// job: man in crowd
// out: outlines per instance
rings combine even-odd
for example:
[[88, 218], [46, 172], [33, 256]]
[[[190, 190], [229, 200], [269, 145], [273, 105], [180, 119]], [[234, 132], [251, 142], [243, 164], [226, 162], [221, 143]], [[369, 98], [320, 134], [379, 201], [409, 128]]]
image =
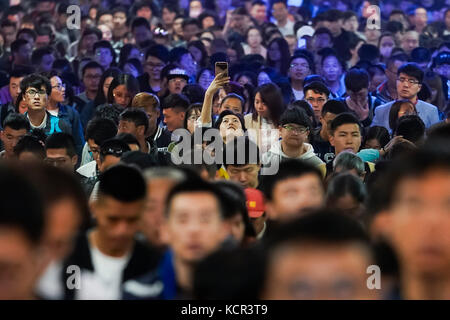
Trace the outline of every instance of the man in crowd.
[[2, 142], [4, 150], [0, 152], [0, 159], [11, 160], [15, 158], [14, 149], [21, 137], [25, 136], [30, 130], [30, 124], [26, 117], [22, 115], [13, 113], [8, 116], [5, 120], [3, 129], [0, 132], [0, 138]]

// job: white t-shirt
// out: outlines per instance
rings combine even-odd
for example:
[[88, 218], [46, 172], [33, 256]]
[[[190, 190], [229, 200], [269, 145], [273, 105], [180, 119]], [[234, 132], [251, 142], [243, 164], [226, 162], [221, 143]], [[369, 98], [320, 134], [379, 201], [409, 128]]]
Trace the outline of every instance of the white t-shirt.
[[303, 90], [296, 90], [293, 88], [292, 87], [292, 91], [295, 97], [295, 101], [300, 100], [302, 100], [304, 98], [304, 94]]
[[59, 112], [59, 109], [49, 110], [47, 109], [48, 112], [52, 115], [57, 117]]
[[117, 300], [121, 298], [121, 287], [123, 271], [128, 263], [131, 255], [131, 252], [125, 256], [119, 258], [108, 256], [104, 254], [94, 246], [90, 245], [90, 249], [92, 262], [94, 268], [94, 272], [86, 272], [86, 269], [82, 273], [80, 290], [77, 290], [77, 300], [96, 300], [100, 299], [105, 300]]

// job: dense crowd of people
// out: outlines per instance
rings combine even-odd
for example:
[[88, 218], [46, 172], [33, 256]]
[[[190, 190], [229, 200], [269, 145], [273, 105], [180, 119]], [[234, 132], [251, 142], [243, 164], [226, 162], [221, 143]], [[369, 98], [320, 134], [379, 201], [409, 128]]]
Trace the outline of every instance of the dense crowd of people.
[[269, 0], [79, 0], [1, 0], [0, 11], [0, 299], [94, 300], [98, 299], [450, 299], [450, 1], [446, 0]]

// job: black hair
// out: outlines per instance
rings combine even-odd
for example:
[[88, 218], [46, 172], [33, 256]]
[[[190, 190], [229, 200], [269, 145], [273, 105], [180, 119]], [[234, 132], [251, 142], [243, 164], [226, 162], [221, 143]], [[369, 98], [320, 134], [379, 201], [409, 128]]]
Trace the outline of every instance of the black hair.
[[151, 30], [150, 24], [146, 18], [142, 17], [138, 17], [134, 19], [131, 24], [131, 31], [133, 32], [135, 28], [141, 27], [145, 27], [146, 29]]
[[9, 166], [1, 165], [0, 170], [0, 227], [12, 228], [21, 230], [27, 239], [33, 246], [37, 246], [43, 236], [44, 230], [44, 211], [42, 198], [39, 195], [39, 189], [34, 186], [19, 170]]
[[399, 76], [401, 72], [402, 73], [414, 78], [420, 83], [418, 84], [422, 84], [424, 76], [424, 72], [421, 70], [422, 69], [416, 65], [418, 64], [412, 63], [407, 63], [405, 64], [404, 64], [398, 68], [397, 76]]
[[150, 46], [147, 50], [145, 56], [145, 58], [146, 60], [149, 56], [153, 56], [166, 63], [169, 61], [169, 51], [165, 46], [157, 44], [157, 45]]
[[129, 44], [126, 44], [121, 48], [119, 56], [119, 65], [123, 65], [129, 58], [129, 56], [132, 50], [135, 49], [139, 51], [141, 50], [136, 46], [137, 45], [127, 43]]
[[407, 62], [408, 60], [408, 56], [405, 54], [401, 53], [401, 54], [390, 55], [392, 56], [388, 58], [386, 62], [386, 67], [388, 68], [397, 61]]
[[125, 65], [129, 64], [133, 66], [136, 70], [138, 75], [137, 75], [138, 77], [144, 73], [143, 67], [141, 62], [139, 59], [135, 58], [130, 58], [132, 59], [127, 60], [121, 64], [119, 64], [119, 68], [123, 70], [124, 70]]
[[13, 54], [19, 51], [21, 47], [29, 43], [27, 40], [21, 39], [17, 39], [12, 42], [10, 47], [11, 49], [11, 53]]
[[200, 29], [202, 29], [202, 25], [201, 27], [199, 20], [194, 18], [185, 18], [183, 21], [182, 26], [183, 30], [186, 26], [191, 25], [195, 25]]
[[94, 140], [95, 143], [100, 146], [105, 140], [112, 138], [117, 134], [117, 126], [112, 120], [103, 118], [94, 118], [88, 122], [86, 129], [86, 141], [90, 139]]
[[18, 130], [25, 129], [27, 132], [30, 131], [30, 124], [28, 120], [24, 115], [16, 113], [10, 113], [5, 119], [2, 125], [3, 129], [3, 130], [7, 127], [8, 127], [14, 130]]
[[94, 99], [94, 106], [96, 107], [102, 104], [106, 103], [107, 97], [105, 97], [103, 88], [106, 78], [111, 77], [115, 78], [119, 76], [122, 72], [119, 68], [115, 67], [111, 67], [104, 72], [102, 74], [99, 84], [96, 97]]
[[112, 61], [110, 66], [115, 66], [116, 64], [116, 59], [117, 57], [116, 52], [109, 41], [104, 40], [100, 40], [96, 42], [95, 43], [93, 47], [94, 53], [97, 49], [102, 48], [109, 49], [110, 52], [112, 57]]
[[280, 118], [280, 125], [290, 124], [292, 123], [300, 125], [305, 127], [309, 130], [313, 129], [312, 128], [312, 123], [308, 115], [304, 109], [299, 107], [294, 106], [290, 108], [287, 108]]
[[317, 94], [325, 94], [327, 98], [330, 94], [330, 91], [326, 84], [318, 81], [313, 81], [304, 86], [303, 91], [306, 96], [307, 90], [312, 90]]
[[411, 54], [411, 62], [419, 63], [426, 62], [430, 62], [431, 60], [431, 53], [428, 48], [422, 47], [417, 47], [412, 50], [410, 56]]
[[221, 112], [217, 120], [214, 124], [214, 128], [215, 128], [219, 129], [222, 122], [225, 116], [231, 115], [236, 116], [239, 120], [241, 124], [242, 129], [245, 133], [246, 130], [244, 118], [241, 114], [236, 113], [230, 110], [225, 110]]
[[251, 164], [260, 164], [260, 153], [259, 148], [256, 143], [250, 140], [248, 136], [235, 136], [232, 141], [227, 141], [223, 155], [223, 165], [226, 167], [230, 165], [239, 166], [243, 166]]
[[367, 89], [369, 86], [369, 75], [366, 70], [357, 68], [350, 68], [352, 69], [348, 70], [345, 76], [345, 83], [346, 89], [356, 93], [363, 89]]
[[410, 100], [404, 99], [402, 100], [396, 100], [392, 105], [389, 111], [389, 126], [393, 133], [394, 132], [395, 132], [397, 125], [399, 117], [398, 118], [398, 113], [400, 109], [403, 104], [409, 104], [416, 110], [415, 106]]
[[126, 89], [130, 92], [131, 96], [130, 100], [129, 105], [131, 105], [132, 99], [140, 90], [139, 82], [138, 81], [133, 75], [125, 73], [121, 73], [121, 74], [113, 79], [108, 90], [108, 93], [107, 100], [109, 103], [113, 103], [114, 101], [113, 93], [114, 89], [120, 85], [125, 85]]
[[91, 69], [100, 69], [103, 75], [104, 71], [104, 68], [98, 62], [94, 61], [89, 61], [82, 69], [82, 76], [84, 77], [86, 70]]
[[14, 148], [14, 154], [18, 157], [24, 152], [29, 152], [34, 154], [40, 158], [43, 161], [46, 156], [44, 145], [44, 140], [40, 139], [36, 134], [30, 133], [20, 138], [18, 142]]
[[360, 60], [368, 61], [372, 63], [374, 63], [380, 56], [380, 52], [378, 48], [374, 45], [364, 43], [358, 50], [358, 55]]
[[104, 196], [108, 196], [113, 198], [118, 201], [128, 203], [143, 200], [146, 196], [146, 182], [139, 170], [130, 166], [122, 164], [118, 164], [108, 169], [99, 176], [99, 193], [98, 191], [99, 201]]
[[140, 126], [144, 126], [144, 132], [147, 132], [148, 128], [148, 118], [147, 114], [144, 110], [137, 108], [126, 108], [120, 115], [119, 119], [124, 121], [133, 122], [136, 127]]
[[314, 113], [309, 103], [304, 100], [297, 100], [292, 102], [288, 105], [287, 109], [297, 108], [301, 109], [305, 112], [309, 119], [311, 123], [311, 125], [310, 129], [316, 128], [318, 125], [317, 121], [316, 121]]
[[202, 67], [206, 67], [208, 63], [209, 57], [205, 46], [201, 40], [195, 40], [188, 43], [187, 44], [187, 48], [192, 47], [192, 46], [196, 48], [201, 51], [202, 57], [200, 63], [199, 61], [199, 66]]
[[342, 101], [333, 99], [329, 100], [324, 104], [324, 105], [321, 112], [322, 117], [325, 116], [326, 113], [331, 113], [337, 115], [338, 115], [347, 111], [347, 109]]
[[293, 178], [297, 178], [307, 174], [311, 174], [316, 175], [321, 183], [323, 178], [322, 174], [317, 167], [303, 161], [296, 159], [290, 159], [283, 161], [279, 164], [279, 169], [276, 175], [266, 175], [262, 178], [261, 188], [267, 200], [273, 200], [273, 191], [277, 183], [289, 179]]
[[[276, 127], [279, 123], [279, 119], [285, 108], [284, 106], [283, 97], [280, 88], [276, 85], [272, 83], [267, 83], [260, 86], [255, 90], [255, 95], [259, 93], [262, 101], [265, 103], [269, 111], [271, 119]], [[256, 111], [253, 115], [253, 120], [257, 120], [257, 114]]]
[[225, 212], [225, 218], [231, 218], [238, 214], [241, 215], [245, 226], [245, 236], [256, 236], [255, 231], [250, 221], [246, 204], [246, 196], [242, 187], [236, 183], [231, 181], [222, 180], [220, 181], [216, 181], [215, 183], [227, 199], [225, 203], [227, 209]]
[[421, 142], [424, 137], [425, 133], [425, 125], [421, 118], [417, 115], [406, 115], [399, 118], [395, 134], [403, 136], [403, 138], [412, 142], [416, 144]]
[[332, 121], [329, 129], [332, 134], [334, 135], [335, 130], [339, 127], [346, 124], [357, 124], [361, 130], [361, 124], [358, 120], [353, 114], [348, 112], [345, 112], [340, 114]]
[[191, 103], [203, 103], [205, 92], [205, 90], [198, 84], [188, 84], [183, 87], [182, 92], [188, 99]]
[[390, 140], [389, 132], [388, 131], [385, 127], [379, 126], [373, 126], [371, 127], [370, 127], [365, 136], [365, 142], [374, 139], [378, 140], [382, 148], [385, 147]]
[[115, 137], [114, 137], [103, 142], [100, 147], [100, 160], [102, 163], [107, 155], [112, 155], [118, 158], [119, 158], [126, 152], [131, 151], [131, 150], [128, 144], [124, 141]]
[[198, 192], [207, 193], [213, 195], [216, 199], [218, 204], [218, 208], [221, 218], [225, 218], [227, 207], [225, 203], [225, 198], [221, 190], [216, 185], [202, 180], [198, 177], [196, 178], [192, 177], [192, 178], [182, 182], [173, 187], [167, 196], [166, 201], [166, 216], [169, 216], [170, 211], [171, 207], [171, 203], [176, 196], [181, 194]]
[[368, 195], [364, 184], [362, 180], [356, 176], [352, 174], [348, 173], [340, 173], [332, 178], [329, 182], [327, 188], [327, 192], [326, 196], [327, 200], [327, 204], [330, 206], [334, 206], [339, 199], [349, 194], [359, 203], [364, 203]]
[[304, 59], [307, 63], [308, 63], [311, 74], [314, 74], [315, 72], [315, 66], [313, 58], [304, 52], [302, 53], [298, 53], [298, 51], [296, 51], [293, 56], [289, 59], [289, 67], [293, 61], [294, 60], [300, 58]]
[[168, 57], [170, 62], [173, 63], [179, 63], [183, 55], [187, 54], [191, 54], [190, 53], [186, 48], [182, 47], [176, 47], [171, 50], [170, 51]]
[[74, 140], [71, 134], [60, 132], [56, 132], [58, 133], [54, 133], [47, 138], [45, 144], [45, 149], [65, 149], [68, 156], [72, 158], [73, 156], [77, 155], [75, 144]]
[[119, 118], [120, 114], [125, 108], [117, 104], [111, 103], [113, 104], [107, 103], [97, 106], [96, 108], [93, 115], [92, 119], [97, 118], [102, 118], [112, 120], [115, 124], [117, 127], [119, 124]]
[[33, 73], [34, 69], [30, 66], [16, 66], [15, 68], [10, 71], [9, 76], [10, 79], [14, 77], [15, 78], [19, 78], [24, 77], [32, 73]]
[[163, 108], [163, 109], [172, 108], [180, 110], [184, 112], [189, 108], [190, 102], [186, 96], [181, 94], [170, 94], [164, 99]]
[[252, 248], [244, 249], [240, 248], [228, 249], [220, 249], [209, 255], [200, 261], [195, 267], [193, 277], [193, 295], [195, 299], [206, 300], [225, 300], [244, 299], [257, 300], [264, 284], [264, 272], [262, 256], [259, 250]]
[[322, 76], [315, 74], [311, 74], [307, 76], [306, 76], [303, 82], [303, 85], [306, 86], [311, 83], [316, 81], [321, 83], [325, 85], [326, 86], [325, 80], [324, 80]]
[[189, 106], [186, 110], [184, 119], [184, 123], [183, 128], [187, 129], [187, 124], [189, 116], [194, 112], [192, 111], [198, 110], [200, 113], [202, 109], [202, 103], [193, 103], [189, 105]]
[[225, 102], [227, 100], [231, 98], [235, 98], [240, 100], [242, 108], [243, 109], [245, 104], [245, 100], [244, 97], [243, 97], [238, 94], [234, 93], [228, 93], [222, 100], [220, 104], [221, 107]]
[[31, 63], [34, 65], [38, 65], [42, 62], [42, 58], [46, 55], [54, 54], [54, 50], [53, 47], [47, 46], [45, 47], [39, 48], [34, 50], [31, 56]]
[[130, 144], [134, 144], [138, 146], [139, 146], [139, 143], [135, 136], [129, 133], [122, 132], [122, 133], [117, 134], [115, 138], [121, 140], [127, 144], [130, 145]]
[[25, 93], [28, 88], [33, 88], [39, 90], [41, 90], [44, 85], [47, 95], [50, 95], [52, 90], [50, 80], [43, 76], [39, 74], [34, 73], [25, 77], [21, 82], [20, 85], [21, 91]]

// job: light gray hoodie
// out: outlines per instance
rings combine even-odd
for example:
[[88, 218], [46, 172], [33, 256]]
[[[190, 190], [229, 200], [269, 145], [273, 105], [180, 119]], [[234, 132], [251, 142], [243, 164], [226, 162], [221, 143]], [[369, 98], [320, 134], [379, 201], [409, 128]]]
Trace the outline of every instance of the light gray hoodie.
[[[271, 163], [274, 157], [278, 157], [280, 162], [284, 160], [292, 159], [282, 152], [281, 145], [281, 141], [277, 141], [276, 143], [272, 144], [271, 149], [263, 155], [263, 163]], [[308, 143], [303, 143], [306, 148], [306, 152], [294, 159], [304, 160], [305, 162], [315, 166], [318, 166], [324, 163], [320, 158], [316, 156], [312, 145]]]

